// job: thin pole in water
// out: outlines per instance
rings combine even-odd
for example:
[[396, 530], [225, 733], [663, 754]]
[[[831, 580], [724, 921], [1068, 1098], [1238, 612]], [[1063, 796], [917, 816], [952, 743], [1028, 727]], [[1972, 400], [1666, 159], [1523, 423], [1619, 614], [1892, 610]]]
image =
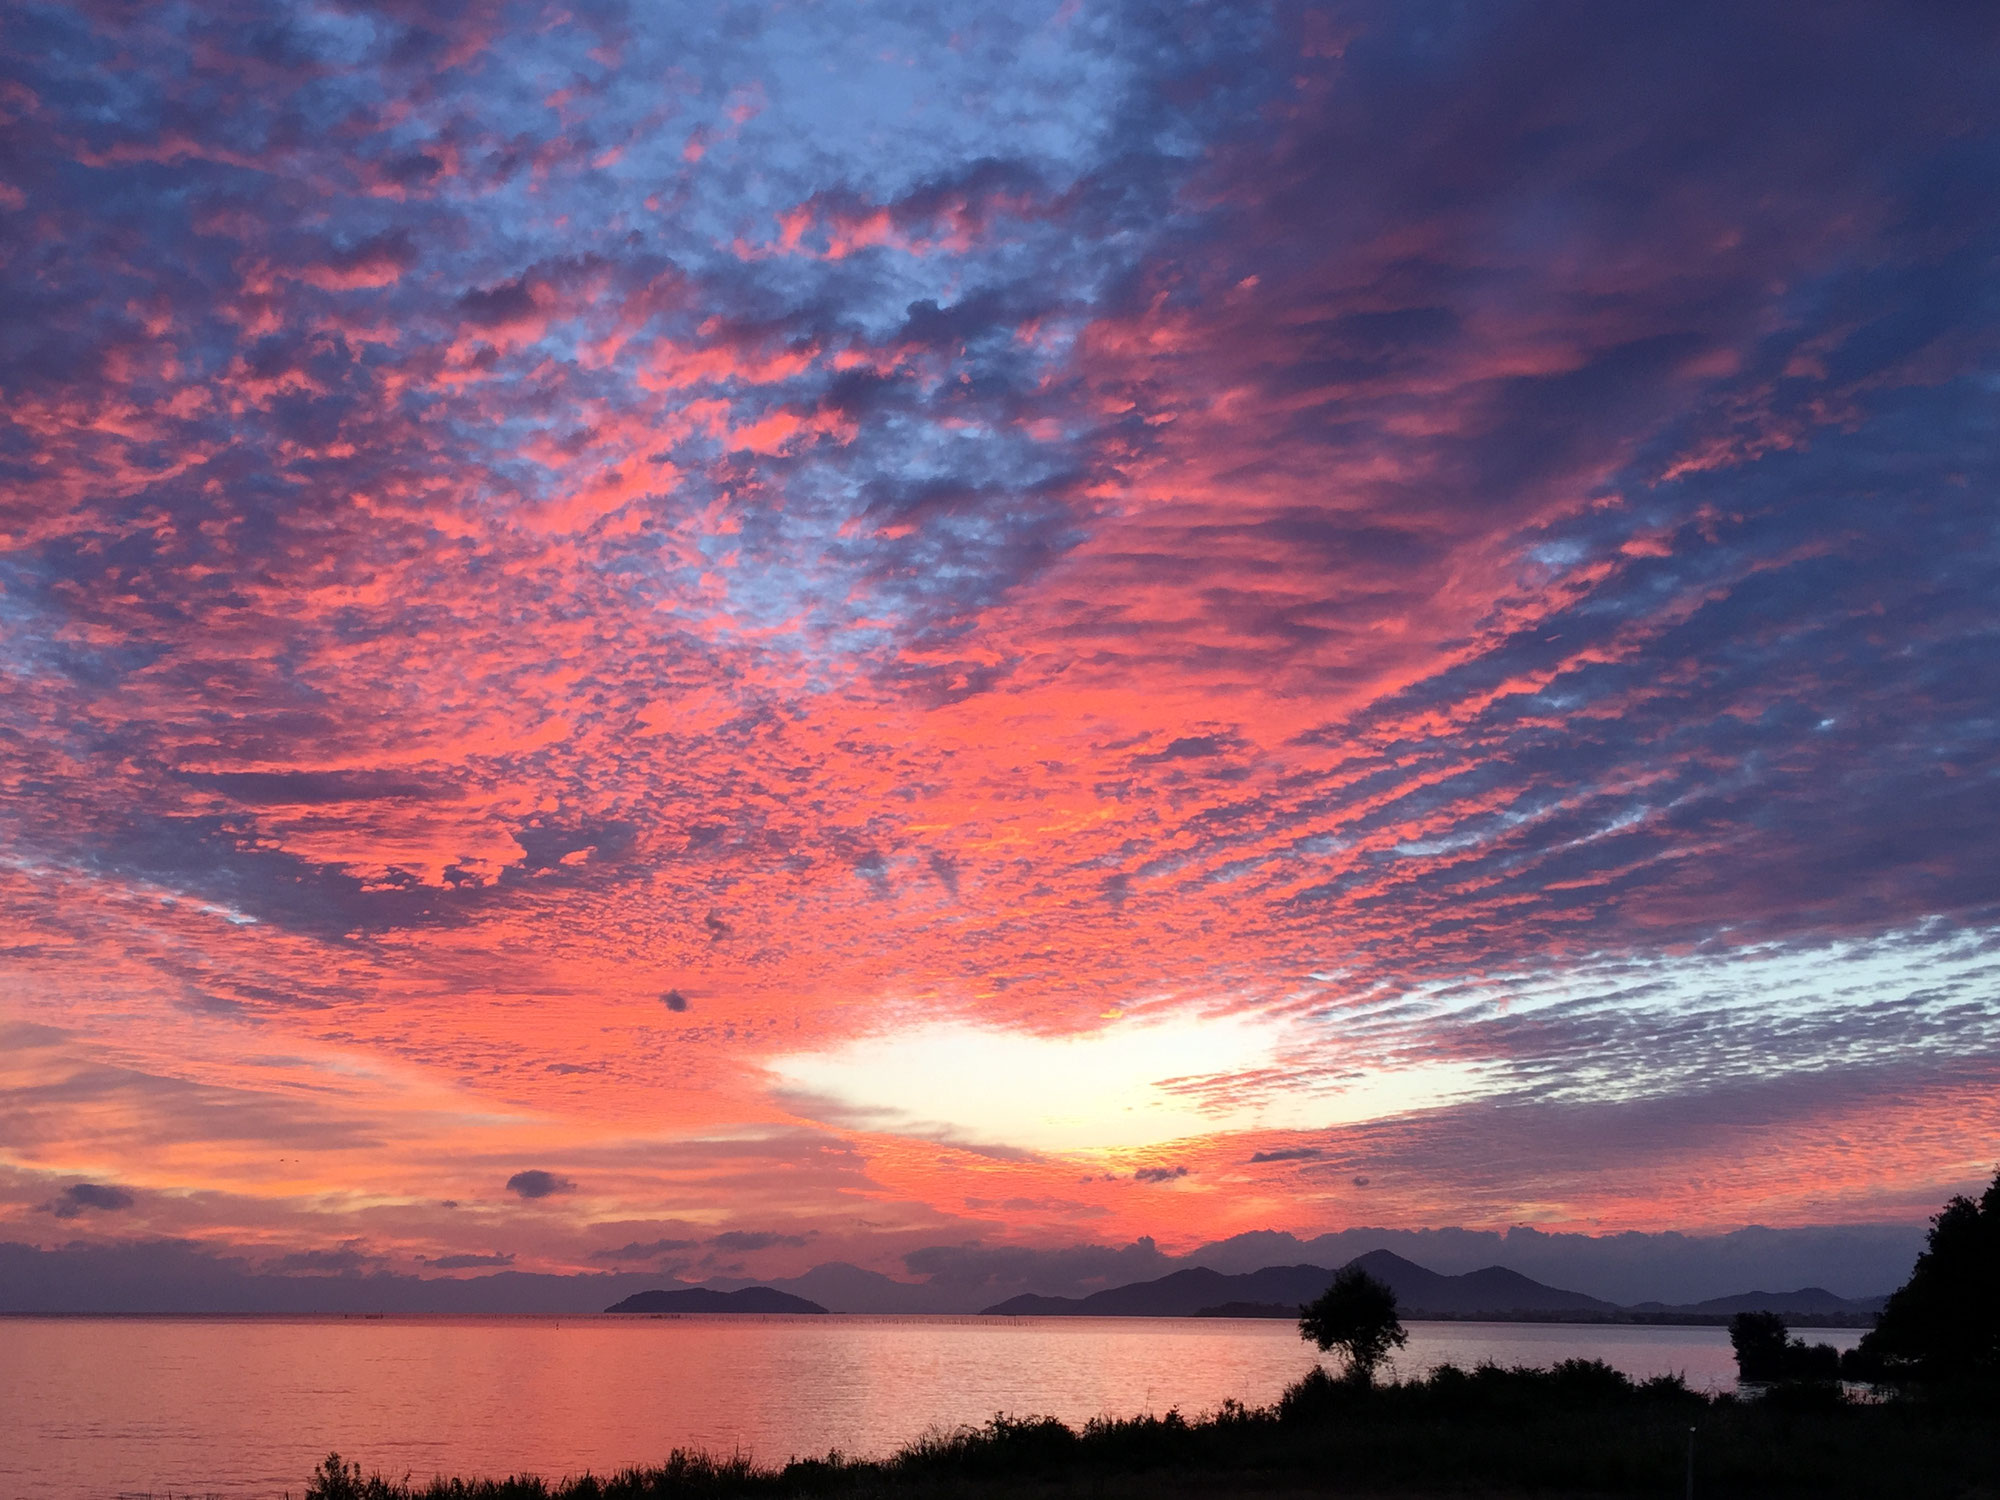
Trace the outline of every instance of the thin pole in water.
[[1690, 1426], [1688, 1433], [1687, 1466], [1686, 1471], [1686, 1500], [1694, 1500], [1695, 1488], [1694, 1470], [1695, 1456], [1695, 1427]]

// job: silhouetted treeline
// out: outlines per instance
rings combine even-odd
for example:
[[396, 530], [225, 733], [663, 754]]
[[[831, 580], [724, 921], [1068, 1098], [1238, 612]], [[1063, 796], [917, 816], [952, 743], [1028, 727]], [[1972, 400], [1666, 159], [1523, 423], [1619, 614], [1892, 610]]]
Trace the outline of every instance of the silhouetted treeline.
[[2000, 1386], [2000, 1175], [1999, 1171], [1978, 1201], [1955, 1195], [1933, 1219], [1924, 1252], [1920, 1254], [1909, 1280], [1891, 1296], [1876, 1326], [1861, 1342], [1855, 1367], [1867, 1378], [1911, 1381], [1924, 1384]]
[[1730, 1332], [1741, 1379], [1754, 1382], [1851, 1381], [1946, 1390], [1977, 1388], [2000, 1394], [2000, 1172], [1979, 1201], [1955, 1195], [1933, 1219], [1926, 1243], [1907, 1282], [1891, 1295], [1874, 1327], [1856, 1348], [1841, 1354], [1826, 1344], [1809, 1345], [1788, 1335], [1787, 1321], [1778, 1313], [1744, 1312], [1731, 1319]]

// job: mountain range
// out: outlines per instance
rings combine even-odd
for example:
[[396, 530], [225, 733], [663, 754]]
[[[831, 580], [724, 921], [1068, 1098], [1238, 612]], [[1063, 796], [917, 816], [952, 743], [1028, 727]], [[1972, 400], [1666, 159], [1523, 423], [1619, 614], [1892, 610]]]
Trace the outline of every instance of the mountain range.
[[[1769, 1310], [1792, 1316], [1865, 1321], [1879, 1308], [1882, 1299], [1844, 1299], [1817, 1287], [1777, 1294], [1753, 1292], [1692, 1305], [1671, 1306], [1657, 1302], [1626, 1308], [1585, 1294], [1549, 1286], [1498, 1265], [1452, 1276], [1434, 1272], [1388, 1250], [1375, 1250], [1349, 1261], [1395, 1291], [1400, 1311], [1409, 1318], [1595, 1320], [1719, 1320], [1740, 1311]], [[1246, 1274], [1228, 1275], [1206, 1268], [1189, 1268], [1157, 1279], [1104, 1290], [1079, 1298], [1020, 1295], [982, 1309], [986, 1315], [1085, 1316], [1293, 1316], [1326, 1289], [1336, 1270], [1304, 1264], [1266, 1267]]]
[[1799, 1320], [1823, 1315], [1869, 1317], [1880, 1311], [1887, 1299], [1882, 1296], [1855, 1299], [1841, 1297], [1821, 1287], [1807, 1287], [1792, 1292], [1780, 1293], [1754, 1291], [1675, 1306], [1652, 1302], [1635, 1303], [1628, 1311], [1637, 1314], [1669, 1314], [1724, 1317], [1747, 1311], [1776, 1312]]
[[[1323, 1293], [1336, 1271], [1312, 1265], [1269, 1266], [1249, 1274], [1227, 1275], [1205, 1268], [1190, 1268], [1156, 1280], [1101, 1291], [1079, 1299], [1019, 1295], [983, 1310], [994, 1315], [1193, 1316], [1227, 1307], [1250, 1308], [1285, 1307], [1294, 1317], [1298, 1307]], [[1612, 1304], [1578, 1293], [1548, 1286], [1496, 1265], [1453, 1277], [1436, 1273], [1388, 1250], [1376, 1250], [1349, 1262], [1390, 1287], [1396, 1294], [1400, 1310], [1410, 1317], [1516, 1316], [1523, 1314], [1615, 1314], [1620, 1310]]]
[[[1581, 1293], [1550, 1286], [1504, 1267], [1492, 1266], [1456, 1275], [1438, 1273], [1385, 1249], [1373, 1251], [1348, 1261], [1394, 1290], [1401, 1313], [1408, 1318], [1576, 1321], [1721, 1321], [1740, 1311], [1777, 1311], [1797, 1321], [1866, 1323], [1883, 1299], [1845, 1299], [1818, 1287], [1783, 1293], [1750, 1292], [1681, 1306], [1654, 1302], [1625, 1307]], [[1076, 1297], [1021, 1294], [981, 1309], [982, 1316], [1291, 1317], [1328, 1287], [1337, 1270], [1299, 1263], [1232, 1275], [1201, 1266]], [[824, 1313], [828, 1307], [798, 1295], [800, 1285], [817, 1281], [829, 1304], [849, 1312], [914, 1311], [907, 1303], [886, 1308], [874, 1273], [829, 1265], [783, 1284], [791, 1290], [763, 1283], [727, 1293], [704, 1287], [649, 1290], [626, 1298], [606, 1310], [617, 1313]], [[920, 1289], [889, 1282], [906, 1292]]]

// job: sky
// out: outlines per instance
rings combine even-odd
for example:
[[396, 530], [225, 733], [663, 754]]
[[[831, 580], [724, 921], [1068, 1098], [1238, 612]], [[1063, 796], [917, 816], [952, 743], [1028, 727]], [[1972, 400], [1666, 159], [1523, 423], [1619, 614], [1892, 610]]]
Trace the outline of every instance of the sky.
[[41, 1247], [171, 1242], [269, 1269], [780, 1276], [833, 1260], [921, 1278], [952, 1254], [1181, 1253], [1242, 1233], [1441, 1228], [1590, 1235], [1915, 1224], [2000, 1162], [2000, 105], [2000, 15], [1979, 4], [1194, 3], [20, 3], [0, 48], [0, 1240]]

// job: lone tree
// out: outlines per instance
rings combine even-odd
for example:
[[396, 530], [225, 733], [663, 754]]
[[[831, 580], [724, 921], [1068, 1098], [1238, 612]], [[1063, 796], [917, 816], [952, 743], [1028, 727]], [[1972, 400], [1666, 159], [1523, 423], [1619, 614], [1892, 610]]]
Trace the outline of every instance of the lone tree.
[[1393, 1348], [1402, 1348], [1408, 1336], [1398, 1316], [1395, 1291], [1360, 1268], [1351, 1265], [1341, 1270], [1324, 1293], [1301, 1311], [1299, 1326], [1302, 1338], [1314, 1343], [1323, 1353], [1338, 1349], [1348, 1360], [1348, 1377], [1362, 1386], [1372, 1385], [1375, 1369]]
[[2000, 1173], [1978, 1201], [1955, 1195], [1933, 1219], [1925, 1251], [1918, 1257], [1909, 1280], [1891, 1296], [1875, 1328], [1860, 1342], [1861, 1363], [1889, 1374], [1939, 1382], [2000, 1382]]

